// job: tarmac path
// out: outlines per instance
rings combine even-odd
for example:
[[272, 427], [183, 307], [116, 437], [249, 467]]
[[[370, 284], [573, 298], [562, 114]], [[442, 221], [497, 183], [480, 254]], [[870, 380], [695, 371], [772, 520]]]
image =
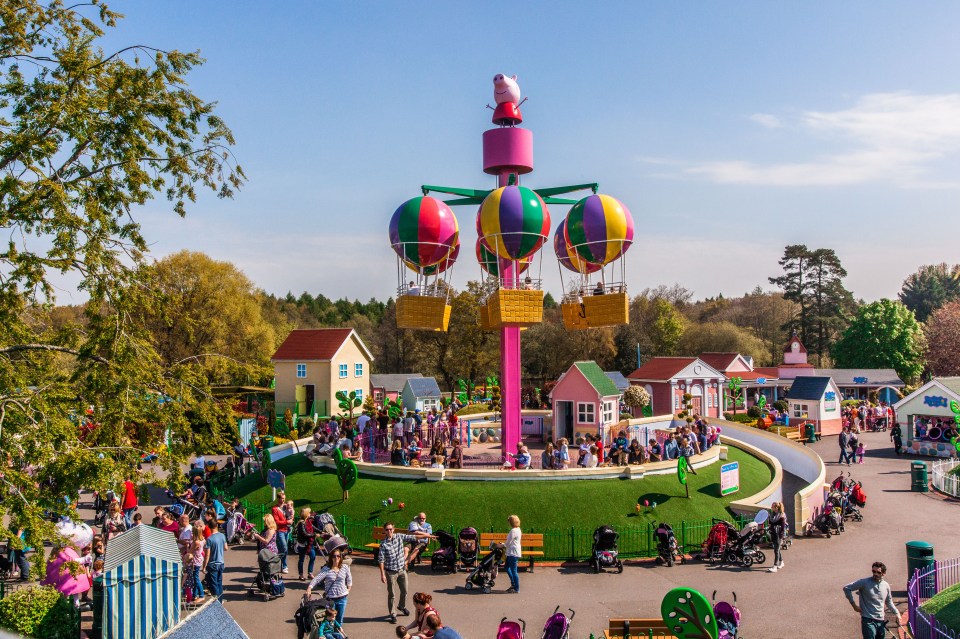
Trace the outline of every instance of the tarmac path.
[[[836, 436], [811, 446], [827, 461], [828, 482], [843, 470], [862, 482], [868, 497], [863, 523], [848, 522], [846, 532], [838, 537], [797, 539], [784, 555], [785, 569], [775, 574], [768, 573], [772, 552], [764, 565], [746, 569], [713, 566], [696, 561], [670, 568], [656, 566], [652, 561], [628, 561], [623, 573], [593, 574], [587, 565], [538, 566], [534, 573], [520, 571], [521, 594], [506, 594], [509, 581], [502, 572], [492, 594], [464, 590], [464, 574], [432, 574], [426, 562], [410, 576], [410, 595], [417, 590], [433, 593], [433, 604], [446, 624], [458, 630], [465, 639], [495, 639], [501, 617], [526, 619], [528, 637], [539, 637], [545, 620], [557, 606], [576, 610], [570, 638], [601, 637], [610, 617], [657, 617], [663, 594], [677, 586], [693, 587], [709, 597], [715, 589], [719, 598], [728, 600], [734, 590], [743, 616], [741, 637], [770, 639], [804, 637], [860, 637], [860, 620], [843, 597], [842, 585], [869, 574], [872, 561], [884, 561], [899, 609], [905, 610], [907, 572], [904, 542], [917, 539], [933, 543], [937, 559], [960, 557], [960, 501], [945, 499], [933, 493], [911, 493], [909, 464], [916, 456], [895, 457], [887, 433], [864, 433], [867, 457], [864, 464], [840, 468], [834, 460], [839, 456]], [[253, 639], [296, 637], [292, 618], [307, 584], [297, 580], [296, 558], [291, 559], [285, 598], [267, 602], [245, 595], [256, 566], [254, 546], [248, 543], [227, 552], [225, 576], [225, 606]], [[378, 570], [371, 559], [360, 554], [351, 565], [354, 582], [346, 612], [345, 629], [352, 639], [395, 638], [395, 626], [387, 624], [385, 586], [380, 583]], [[784, 493], [788, 515], [792, 515], [793, 494], [800, 482], [790, 475]], [[400, 617], [400, 623], [410, 623], [411, 617]]]

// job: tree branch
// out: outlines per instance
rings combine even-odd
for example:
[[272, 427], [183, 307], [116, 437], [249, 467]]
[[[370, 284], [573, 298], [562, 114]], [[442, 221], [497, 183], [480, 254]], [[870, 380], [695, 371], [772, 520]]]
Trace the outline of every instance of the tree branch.
[[0, 348], [0, 354], [14, 353], [20, 351], [37, 350], [61, 352], [73, 355], [80, 358], [90, 359], [106, 365], [111, 365], [110, 361], [100, 356], [91, 354], [84, 354], [77, 350], [53, 345], [43, 344], [21, 344]]

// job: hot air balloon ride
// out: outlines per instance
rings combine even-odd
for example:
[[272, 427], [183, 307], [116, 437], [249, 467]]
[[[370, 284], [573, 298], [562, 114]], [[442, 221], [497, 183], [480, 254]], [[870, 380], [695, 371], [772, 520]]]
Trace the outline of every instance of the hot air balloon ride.
[[447, 331], [451, 309], [449, 302], [450, 288], [447, 278], [459, 254], [459, 228], [455, 215], [444, 202], [430, 196], [419, 196], [406, 201], [394, 212], [389, 225], [390, 245], [398, 256], [397, 323], [399, 328]]
[[[563, 299], [565, 303], [579, 306], [578, 321], [573, 321], [572, 308], [564, 311], [565, 324], [570, 328], [597, 327], [625, 324], [629, 322], [629, 301], [625, 279], [624, 254], [633, 242], [634, 224], [629, 209], [618, 200], [606, 194], [592, 194], [580, 200], [572, 206], [564, 222], [558, 230], [563, 233], [563, 241], [555, 235], [555, 250], [561, 265], [581, 274], [580, 286], [576, 290], [576, 300]], [[571, 315], [571, 323], [566, 322], [567, 315]]]
[[511, 183], [491, 191], [482, 202], [477, 215], [477, 226], [479, 235], [478, 260], [485, 271], [491, 275], [494, 281], [486, 303], [490, 324], [494, 326], [527, 326], [541, 322], [543, 313], [543, 294], [540, 275], [525, 274], [532, 264], [534, 257], [549, 236], [550, 214], [546, 204], [539, 194], [528, 188]]
[[[554, 233], [554, 251], [560, 267], [560, 278], [562, 287], [565, 292], [561, 301], [561, 314], [565, 327], [572, 330], [588, 328], [583, 300], [591, 286], [590, 275], [599, 271], [601, 266], [584, 261], [575, 253], [567, 243], [565, 233], [566, 218], [564, 219]], [[565, 276], [565, 270], [576, 274]]]

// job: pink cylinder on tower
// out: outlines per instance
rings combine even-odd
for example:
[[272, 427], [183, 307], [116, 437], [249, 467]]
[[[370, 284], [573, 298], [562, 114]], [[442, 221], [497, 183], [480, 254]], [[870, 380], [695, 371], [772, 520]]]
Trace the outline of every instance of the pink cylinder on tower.
[[498, 175], [506, 171], [512, 171], [518, 174], [525, 174], [533, 171], [533, 134], [531, 130], [514, 127], [502, 127], [488, 130], [483, 133], [483, 152], [484, 172], [493, 175]]

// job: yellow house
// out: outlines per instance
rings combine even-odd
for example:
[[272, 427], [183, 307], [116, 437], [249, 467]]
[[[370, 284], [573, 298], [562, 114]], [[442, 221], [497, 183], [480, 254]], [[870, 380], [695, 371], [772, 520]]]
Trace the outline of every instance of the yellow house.
[[370, 387], [370, 368], [374, 357], [354, 330], [350, 328], [326, 328], [322, 329], [299, 329], [292, 331], [271, 358], [275, 369], [275, 397], [277, 414], [282, 415], [286, 409], [301, 416], [328, 416], [340, 412], [339, 403], [335, 397], [337, 391], [356, 391], [362, 402]]

